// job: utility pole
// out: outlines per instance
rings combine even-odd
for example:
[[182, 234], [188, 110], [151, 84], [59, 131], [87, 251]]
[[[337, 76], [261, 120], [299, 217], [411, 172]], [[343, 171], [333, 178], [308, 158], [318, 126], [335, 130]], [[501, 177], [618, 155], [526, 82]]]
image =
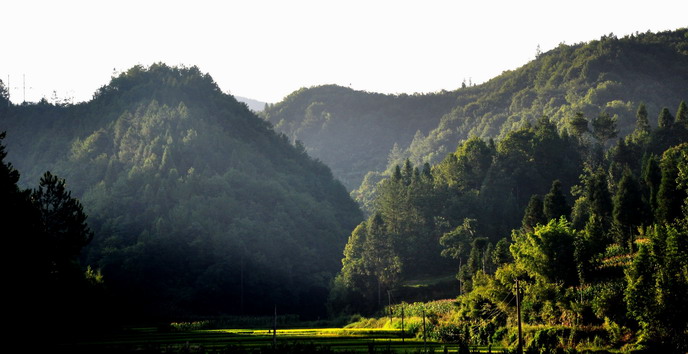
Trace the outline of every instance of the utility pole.
[[240, 264], [240, 312], [243, 316], [244, 312], [244, 252], [241, 253]]
[[276, 337], [277, 319], [277, 308], [275, 304], [274, 310], [274, 314], [273, 331], [273, 351], [276, 350]]
[[[462, 295], [463, 293], [463, 280], [461, 276], [459, 276], [459, 295]], [[459, 274], [461, 273], [462, 263], [462, 258], [463, 257], [459, 256]]]
[[402, 301], [401, 306], [401, 330], [402, 344], [404, 341], [404, 306]]
[[428, 352], [427, 351], [427, 345], [426, 330], [425, 311], [423, 307], [422, 311], [423, 321], [423, 335], [424, 349], [424, 353]]
[[516, 302], [517, 310], [518, 332], [518, 347], [517, 352], [518, 354], [522, 354], [523, 352], [523, 341], [521, 321], [521, 315], [520, 298], [519, 300], [520, 295], [520, 291], [519, 282], [517, 278], [516, 280]]
[[393, 315], [391, 305], [391, 295], [389, 290], [387, 290], [388, 296], [388, 306], [389, 312], [390, 326], [392, 326]]

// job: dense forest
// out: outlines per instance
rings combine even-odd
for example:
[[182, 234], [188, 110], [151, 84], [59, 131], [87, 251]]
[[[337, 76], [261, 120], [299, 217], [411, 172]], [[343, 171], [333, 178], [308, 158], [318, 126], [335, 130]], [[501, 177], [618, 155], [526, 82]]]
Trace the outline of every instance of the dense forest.
[[650, 112], [657, 112], [664, 107], [672, 107], [685, 98], [684, 92], [688, 84], [688, 29], [657, 33], [641, 33], [619, 38], [611, 34], [589, 42], [569, 45], [561, 43], [557, 48], [538, 54], [535, 59], [519, 68], [502, 74], [480, 85], [463, 82], [457, 90], [415, 95], [385, 95], [356, 91], [347, 88], [331, 86], [312, 87], [295, 92], [279, 103], [268, 106], [261, 116], [275, 125], [275, 129], [303, 142], [308, 152], [328, 164], [337, 178], [341, 179], [359, 202], [368, 209], [374, 194], [375, 184], [392, 173], [395, 165], [404, 163], [407, 158], [416, 165], [438, 162], [455, 149], [458, 143], [473, 136], [498, 139], [527, 122], [533, 123], [544, 114], [561, 130], [566, 124], [566, 119], [580, 111], [590, 118], [604, 111], [616, 118], [620, 136], [625, 136], [633, 130], [633, 116], [638, 105], [643, 101]]
[[[497, 142], [473, 137], [460, 144], [456, 151], [435, 165], [415, 166], [408, 160], [379, 184], [371, 216], [354, 229], [345, 248], [342, 268], [330, 298], [331, 307], [339, 311], [370, 313], [382, 307], [381, 294], [397, 291], [405, 280], [441, 274], [451, 267], [457, 275], [458, 308], [453, 318], [438, 326], [467, 342], [487, 344], [506, 338], [505, 328], [515, 328], [513, 295], [514, 281], [520, 281], [523, 292], [523, 322], [542, 326], [530, 338], [549, 336], [554, 343], [532, 341], [533, 350], [560, 346], [557, 338], [570, 338], [569, 347], [587, 336], [596, 336], [608, 346], [684, 352], [687, 348], [687, 314], [681, 298], [688, 288], [688, 244], [685, 239], [688, 231], [686, 168], [688, 161], [688, 106], [681, 100], [675, 115], [665, 107], [657, 115], [657, 128], [652, 129], [646, 106], [642, 103], [637, 109], [634, 132], [619, 139], [616, 120], [605, 113], [589, 119], [581, 112], [570, 117], [561, 131], [547, 116], [510, 132]], [[442, 256], [454, 261], [449, 264], [437, 260]], [[617, 142], [609, 149], [603, 149], [613, 138]]]
[[46, 170], [66, 180], [66, 185], [82, 204], [94, 237], [81, 254], [81, 262], [102, 275], [110, 296], [126, 310], [125, 316], [170, 316], [269, 313], [276, 304], [283, 312], [300, 313], [306, 316], [322, 316], [330, 282], [337, 270], [348, 232], [362, 219], [360, 210], [326, 166], [308, 156], [301, 145], [294, 146], [284, 135], [279, 135], [231, 96], [222, 93], [209, 75], [201, 74], [197, 68], [173, 68], [158, 63], [147, 68], [137, 66], [114, 78], [97, 92], [91, 101], [75, 105], [53, 105], [43, 101], [33, 104], [3, 106], [0, 131], [6, 131], [7, 159], [21, 175], [20, 188], [29, 188]]

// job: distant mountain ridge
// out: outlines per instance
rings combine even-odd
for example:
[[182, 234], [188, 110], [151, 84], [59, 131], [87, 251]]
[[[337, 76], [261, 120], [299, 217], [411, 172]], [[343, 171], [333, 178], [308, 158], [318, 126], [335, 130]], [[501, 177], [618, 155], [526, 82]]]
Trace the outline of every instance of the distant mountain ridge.
[[251, 110], [255, 112], [261, 112], [265, 107], [267, 103], [268, 102], [265, 102], [253, 99], [240, 96], [234, 96], [237, 100], [237, 101], [245, 103], [248, 107]]
[[546, 114], [561, 129], [565, 128], [567, 119], [582, 111], [589, 119], [605, 111], [616, 118], [621, 137], [633, 130], [635, 113], [640, 101], [644, 101], [651, 116], [657, 116], [662, 107], [674, 109], [685, 96], [688, 85], [688, 30], [684, 28], [673, 31], [636, 34], [620, 38], [610, 35], [585, 43], [559, 46], [517, 69], [506, 72], [483, 84], [453, 91], [410, 96], [406, 95], [389, 96], [330, 86], [314, 87], [297, 91], [260, 114], [291, 139], [302, 141], [309, 153], [327, 163], [350, 190], [356, 189], [370, 172], [367, 183], [374, 183], [384, 171], [408, 158], [417, 165], [427, 162], [437, 162], [455, 149], [459, 142], [471, 136], [499, 138], [513, 130]]

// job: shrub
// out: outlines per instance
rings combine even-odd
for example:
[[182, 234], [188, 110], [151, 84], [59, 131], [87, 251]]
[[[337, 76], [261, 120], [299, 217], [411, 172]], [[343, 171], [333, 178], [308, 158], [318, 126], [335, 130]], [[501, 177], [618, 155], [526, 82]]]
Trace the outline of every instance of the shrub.
[[455, 324], [451, 323], [441, 323], [434, 327], [430, 337], [436, 340], [444, 342], [453, 343], [459, 343], [466, 340], [463, 337], [463, 331], [461, 327]]

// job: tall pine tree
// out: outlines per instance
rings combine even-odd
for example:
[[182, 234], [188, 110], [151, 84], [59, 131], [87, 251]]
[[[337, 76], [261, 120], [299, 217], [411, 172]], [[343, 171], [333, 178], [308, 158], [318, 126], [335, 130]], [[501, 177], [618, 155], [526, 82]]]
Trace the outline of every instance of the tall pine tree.
[[544, 215], [546, 220], [558, 219], [562, 216], [569, 218], [571, 210], [561, 189], [561, 183], [559, 180], [555, 180], [552, 184], [549, 192], [545, 196], [543, 202], [543, 209]]
[[618, 184], [616, 192], [613, 199], [613, 217], [614, 223], [617, 228], [619, 238], [616, 240], [622, 245], [627, 245], [631, 241], [636, 229], [646, 221], [646, 207], [643, 201], [639, 184], [628, 167], [626, 168], [622, 177]]

